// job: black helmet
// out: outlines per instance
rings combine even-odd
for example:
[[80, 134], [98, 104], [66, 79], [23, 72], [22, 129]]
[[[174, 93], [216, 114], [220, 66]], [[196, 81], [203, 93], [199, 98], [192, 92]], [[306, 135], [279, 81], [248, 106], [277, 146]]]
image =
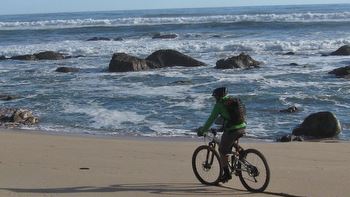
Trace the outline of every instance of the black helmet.
[[228, 91], [226, 87], [219, 87], [221, 88], [217, 88], [213, 91], [212, 96], [214, 96], [216, 98], [220, 98], [226, 96]]

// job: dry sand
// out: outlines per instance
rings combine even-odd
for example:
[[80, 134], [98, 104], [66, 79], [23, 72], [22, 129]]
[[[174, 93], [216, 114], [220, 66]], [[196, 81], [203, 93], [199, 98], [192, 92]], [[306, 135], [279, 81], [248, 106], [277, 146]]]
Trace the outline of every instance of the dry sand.
[[201, 185], [194, 176], [191, 167], [191, 159], [194, 149], [204, 143], [200, 139], [191, 141], [187, 140], [148, 140], [136, 138], [121, 138], [113, 139], [79, 136], [64, 136], [0, 130], [0, 196], [143, 196], [246, 196], [330, 196], [350, 196], [350, 143], [303, 142], [299, 143], [258, 143], [246, 142], [241, 145], [246, 148], [250, 147], [259, 149], [267, 157], [271, 170], [271, 181], [265, 193], [256, 194], [247, 192], [235, 176], [229, 183], [219, 186], [210, 186]]

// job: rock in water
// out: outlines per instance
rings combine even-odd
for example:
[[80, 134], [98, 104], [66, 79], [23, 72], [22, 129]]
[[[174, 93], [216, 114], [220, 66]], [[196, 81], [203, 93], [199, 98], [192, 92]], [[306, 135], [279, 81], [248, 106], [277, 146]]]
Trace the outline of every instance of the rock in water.
[[299, 135], [321, 138], [335, 137], [336, 136], [341, 132], [341, 126], [339, 121], [333, 113], [329, 112], [319, 112], [310, 115], [297, 127], [293, 130], [292, 134], [294, 135], [301, 136]]
[[54, 60], [60, 60], [65, 58], [63, 54], [57, 52], [51, 51], [46, 51], [44, 52], [36, 53], [32, 55], [31, 54], [15, 56], [14, 56], [9, 59], [20, 60]]
[[259, 68], [259, 65], [262, 63], [255, 60], [248, 55], [241, 53], [240, 55], [231, 57], [226, 59], [221, 59], [216, 62], [216, 69], [224, 69], [241, 68]]
[[20, 55], [11, 57], [10, 59], [17, 60], [29, 60], [27, 61], [33, 60], [37, 60], [35, 56], [36, 55], [32, 55], [26, 54], [28, 55]]
[[335, 51], [330, 54], [331, 55], [345, 56], [350, 55], [350, 45], [345, 45], [341, 47]]
[[153, 63], [143, 59], [129, 55], [125, 53], [114, 53], [109, 65], [109, 71], [112, 72], [122, 72], [137, 71], [148, 70], [156, 67]]
[[29, 125], [33, 125], [37, 123], [38, 123], [38, 117], [34, 116], [31, 111], [24, 109], [6, 108], [4, 109], [0, 109], [0, 125], [11, 126]]
[[330, 74], [334, 74], [338, 77], [346, 78], [350, 78], [350, 64], [349, 66], [338, 68], [333, 70], [328, 73]]
[[58, 67], [56, 70], [56, 72], [61, 72], [65, 73], [74, 72], [79, 72], [80, 69], [79, 68], [67, 67]]
[[190, 67], [205, 66], [206, 64], [191, 57], [181, 53], [177, 51], [168, 49], [169, 50], [159, 50], [153, 53], [145, 59], [152, 62], [153, 62], [158, 65], [162, 68], [166, 67], [179, 66]]
[[154, 39], [173, 39], [178, 37], [178, 35], [176, 34], [162, 34], [158, 33], [156, 34], [151, 38]]
[[36, 59], [41, 60], [59, 60], [64, 59], [64, 58], [63, 54], [57, 52], [51, 51], [44, 51], [46, 52], [42, 52], [34, 54], [34, 57], [35, 55]]

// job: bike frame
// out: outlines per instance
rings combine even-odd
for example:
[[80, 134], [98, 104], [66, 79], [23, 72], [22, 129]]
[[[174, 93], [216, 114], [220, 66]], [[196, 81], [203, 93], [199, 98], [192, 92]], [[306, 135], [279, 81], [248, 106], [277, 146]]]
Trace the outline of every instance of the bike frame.
[[[253, 165], [250, 164], [250, 163], [244, 160], [242, 162], [242, 160], [239, 156], [238, 152], [235, 152], [233, 151], [229, 154], [226, 155], [232, 158], [228, 160], [232, 162], [230, 162], [228, 163], [229, 167], [231, 170], [231, 175], [232, 173], [235, 174], [237, 176], [239, 172], [245, 171], [251, 174], [251, 169], [248, 167]], [[220, 140], [217, 136], [217, 133], [223, 130], [221, 129], [213, 129], [213, 127], [210, 131], [210, 133], [214, 136], [207, 136], [207, 138], [212, 138], [208, 143], [209, 146], [216, 150], [216, 147], [219, 146], [220, 142]], [[208, 151], [206, 159], [207, 163], [205, 163], [210, 165], [212, 164], [214, 159], [214, 155], [209, 155], [209, 151]], [[240, 148], [239, 143], [238, 145], [239, 141], [238, 138], [234, 143], [233, 148], [237, 149], [238, 147]], [[240, 164], [241, 168], [239, 170], [238, 168], [238, 164]]]

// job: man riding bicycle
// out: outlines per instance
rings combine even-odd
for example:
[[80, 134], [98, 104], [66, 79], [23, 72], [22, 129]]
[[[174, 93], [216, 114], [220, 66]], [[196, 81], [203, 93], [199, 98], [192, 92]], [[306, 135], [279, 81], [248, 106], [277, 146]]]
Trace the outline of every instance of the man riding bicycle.
[[[212, 96], [216, 98], [216, 102], [210, 115], [204, 126], [197, 130], [197, 135], [202, 136], [207, 134], [208, 130], [216, 119], [217, 119], [219, 115], [224, 119], [224, 130], [219, 147], [219, 152], [220, 152], [223, 169], [223, 174], [221, 178], [221, 182], [226, 182], [232, 178], [228, 165], [228, 159], [227, 154], [231, 153], [233, 147], [236, 140], [242, 136], [245, 132], [246, 124], [244, 120], [238, 121], [232, 121], [234, 117], [230, 111], [228, 104], [232, 99], [232, 97], [228, 96], [227, 93], [228, 92], [226, 87], [222, 87], [214, 89]], [[242, 113], [242, 109], [236, 109]], [[235, 147], [236, 149], [239, 147]]]

